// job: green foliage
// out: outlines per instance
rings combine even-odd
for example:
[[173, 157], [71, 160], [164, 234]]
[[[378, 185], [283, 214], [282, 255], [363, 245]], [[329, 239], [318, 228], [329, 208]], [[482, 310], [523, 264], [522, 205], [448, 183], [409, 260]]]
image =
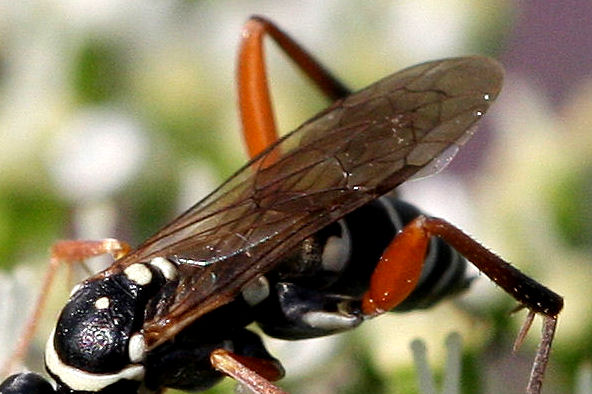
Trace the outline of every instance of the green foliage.
[[101, 103], [112, 100], [125, 90], [126, 63], [123, 50], [110, 41], [105, 41], [98, 39], [90, 39], [81, 48], [74, 62], [74, 68], [72, 76], [73, 80], [75, 93], [79, 101], [84, 104]]
[[36, 255], [42, 254], [48, 256], [49, 247], [55, 240], [55, 235], [67, 225], [63, 220], [66, 215], [65, 205], [53, 195], [48, 193], [41, 193], [37, 191], [25, 188], [18, 189], [5, 189], [0, 191], [0, 266], [6, 268], [18, 263], [21, 256], [30, 255], [32, 251]]
[[559, 233], [562, 238], [572, 247], [589, 249], [592, 248], [592, 166], [588, 166], [566, 175], [554, 188], [550, 197], [551, 211]]

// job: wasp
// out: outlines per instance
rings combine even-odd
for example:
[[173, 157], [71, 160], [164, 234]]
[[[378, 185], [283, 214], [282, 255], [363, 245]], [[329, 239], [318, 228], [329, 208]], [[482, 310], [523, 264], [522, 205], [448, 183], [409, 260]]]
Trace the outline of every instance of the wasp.
[[[385, 312], [427, 307], [469, 286], [468, 260], [530, 312], [517, 341], [522, 341], [536, 313], [543, 316], [543, 334], [526, 391], [539, 393], [559, 313], [563, 305], [562, 297], [525, 275], [445, 220], [428, 216], [415, 207], [396, 198], [391, 191], [408, 179], [433, 173], [445, 166], [469, 137], [502, 88], [503, 70], [495, 60], [477, 56], [431, 61], [402, 70], [354, 93], [325, 69], [313, 56], [266, 18], [254, 16], [245, 24], [239, 53], [238, 80], [241, 121], [251, 161], [210, 194], [132, 251], [124, 241], [61, 241], [53, 247], [50, 273], [59, 261], [73, 261], [108, 253], [117, 258], [111, 266], [75, 286], [46, 345], [45, 364], [53, 383], [34, 372], [11, 375], [0, 386], [1, 393], [158, 393], [168, 388], [192, 391], [206, 390], [228, 375], [258, 393], [282, 393], [274, 383], [284, 375], [281, 363], [266, 350], [259, 336], [246, 327], [256, 322], [267, 335], [291, 340], [323, 336], [349, 330]], [[263, 37], [269, 36], [334, 103], [295, 130], [279, 139], [274, 121], [264, 65]]]

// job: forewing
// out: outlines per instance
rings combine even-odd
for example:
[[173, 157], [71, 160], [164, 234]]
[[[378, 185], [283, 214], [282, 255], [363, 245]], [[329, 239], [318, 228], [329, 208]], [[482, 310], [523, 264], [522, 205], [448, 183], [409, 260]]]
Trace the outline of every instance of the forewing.
[[168, 225], [118, 264], [121, 269], [135, 261], [144, 261], [157, 256], [180, 258], [185, 264], [180, 265], [181, 280], [175, 301], [144, 326], [148, 346], [155, 346], [170, 338], [200, 316], [232, 300], [248, 282], [272, 269], [280, 257], [308, 236], [355, 209], [391, 190], [424, 167], [431, 167], [434, 160], [451, 146], [462, 144], [470, 133], [471, 128], [485, 112], [501, 88], [503, 71], [495, 61], [481, 56], [434, 61], [412, 67], [390, 76], [338, 102], [287, 136], [239, 171], [218, 189]]

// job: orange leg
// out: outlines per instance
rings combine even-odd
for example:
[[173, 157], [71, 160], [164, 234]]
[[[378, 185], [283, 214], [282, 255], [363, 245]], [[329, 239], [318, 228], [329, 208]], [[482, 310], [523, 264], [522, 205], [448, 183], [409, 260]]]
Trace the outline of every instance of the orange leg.
[[246, 386], [254, 393], [281, 394], [285, 392], [270, 382], [281, 379], [284, 373], [282, 368], [276, 364], [270, 361], [247, 356], [243, 356], [232, 353], [224, 349], [215, 349], [210, 356], [210, 361], [214, 368], [227, 375]]
[[404, 300], [413, 289], [419, 278], [430, 236], [438, 236], [456, 249], [499, 286], [514, 297], [518, 302], [534, 312], [553, 317], [559, 313], [564, 305], [562, 297], [530, 278], [451, 224], [441, 219], [420, 216], [408, 224], [397, 236], [385, 251], [372, 276], [370, 287], [363, 299], [363, 310], [366, 315], [376, 315], [390, 310]]
[[259, 16], [253, 16], [248, 20], [243, 29], [238, 61], [238, 93], [242, 128], [242, 132], [245, 139], [249, 155], [251, 159], [277, 141], [278, 137], [269, 91], [264, 62], [263, 37], [267, 33], [319, 88], [326, 96], [333, 100], [345, 97], [351, 93], [349, 89], [333, 76], [311, 55], [289, 36], [268, 20]]
[[535, 312], [543, 315], [543, 332], [526, 392], [539, 392], [550, 351], [550, 347], [556, 327], [557, 317], [563, 306], [563, 298], [546, 287], [530, 278], [451, 224], [439, 218], [419, 216], [404, 227], [386, 249], [372, 275], [369, 288], [362, 298], [362, 312], [369, 317], [391, 310], [406, 298], [416, 286], [420, 276], [430, 236], [436, 236], [441, 238], [472, 262], [477, 268], [518, 301], [521, 307], [526, 307], [530, 311], [525, 323], [517, 338], [515, 348], [519, 346], [527, 332]]
[[22, 360], [35, 332], [43, 310], [47, 300], [47, 296], [56, 274], [60, 262], [68, 263], [70, 268], [72, 263], [82, 261], [91, 257], [107, 254], [112, 255], [115, 259], [119, 259], [128, 253], [132, 249], [127, 243], [113, 239], [106, 239], [99, 241], [82, 241], [70, 240], [60, 241], [52, 246], [50, 262], [44, 277], [41, 288], [34, 310], [27, 321], [13, 353], [8, 359], [7, 363], [3, 367], [0, 373], [4, 376], [11, 371], [13, 365]]

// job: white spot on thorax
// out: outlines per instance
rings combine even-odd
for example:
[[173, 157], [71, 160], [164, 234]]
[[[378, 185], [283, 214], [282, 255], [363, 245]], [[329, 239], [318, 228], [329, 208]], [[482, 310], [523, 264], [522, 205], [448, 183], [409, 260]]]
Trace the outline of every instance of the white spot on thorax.
[[124, 270], [124, 274], [128, 277], [128, 279], [142, 286], [146, 285], [150, 283], [152, 279], [152, 272], [143, 264], [137, 263], [131, 265]]
[[132, 335], [129, 341], [129, 345], [128, 352], [129, 358], [132, 363], [137, 363], [143, 361], [146, 354], [146, 344], [143, 335], [139, 333]]
[[150, 264], [161, 271], [164, 277], [168, 280], [174, 280], [178, 277], [178, 273], [175, 265], [168, 260], [164, 258], [160, 257], [156, 257], [150, 261]]
[[350, 258], [351, 250], [351, 237], [348, 228], [343, 220], [339, 220], [338, 222], [341, 228], [341, 236], [330, 236], [327, 240], [323, 249], [322, 256], [322, 266], [324, 270], [335, 272], [340, 272]]
[[99, 298], [95, 301], [95, 308], [100, 310], [102, 309], [106, 309], [109, 307], [110, 303], [110, 301], [108, 297], [104, 296]]
[[244, 300], [251, 306], [253, 306], [259, 303], [269, 296], [270, 292], [268, 280], [263, 276], [261, 276], [256, 279], [245, 286], [242, 291], [242, 295]]

